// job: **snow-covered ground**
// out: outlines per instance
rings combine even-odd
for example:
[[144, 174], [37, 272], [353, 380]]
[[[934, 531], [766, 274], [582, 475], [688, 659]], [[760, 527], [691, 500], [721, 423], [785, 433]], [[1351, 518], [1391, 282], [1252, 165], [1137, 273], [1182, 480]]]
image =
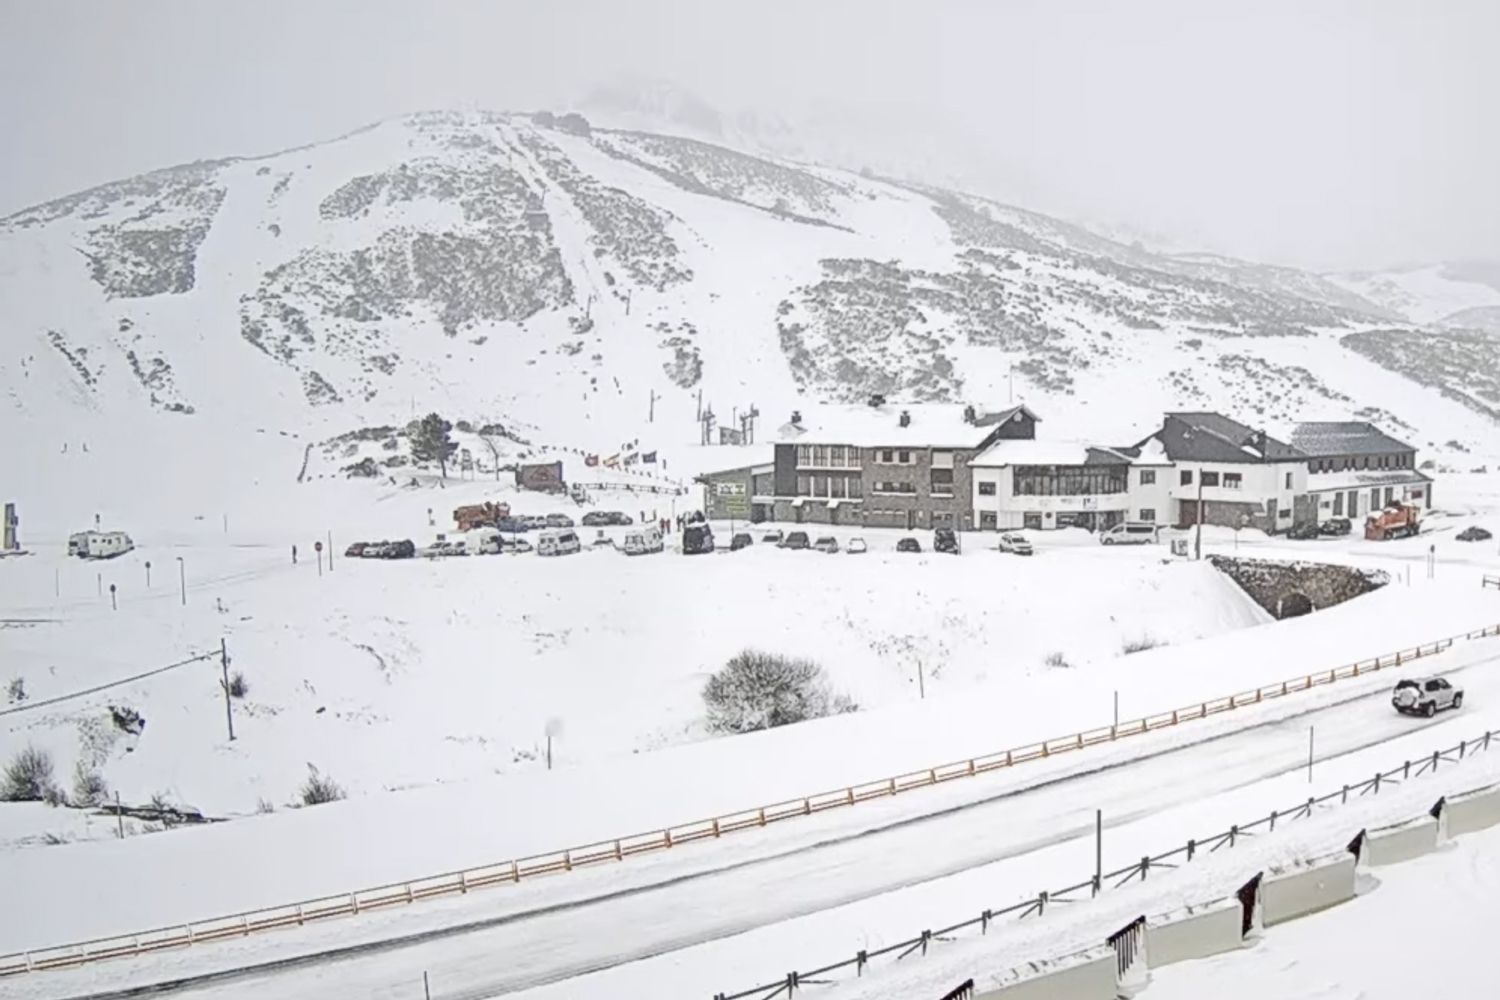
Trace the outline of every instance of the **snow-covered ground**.
[[1345, 904], [1273, 929], [1251, 949], [1153, 971], [1146, 996], [1152, 1000], [1193, 1000], [1210, 995], [1223, 1000], [1402, 1000], [1425, 994], [1476, 1000], [1494, 993], [1493, 923], [1496, 912], [1495, 892], [1500, 883], [1500, 829], [1493, 828], [1457, 839], [1438, 852], [1374, 872], [1378, 885]]

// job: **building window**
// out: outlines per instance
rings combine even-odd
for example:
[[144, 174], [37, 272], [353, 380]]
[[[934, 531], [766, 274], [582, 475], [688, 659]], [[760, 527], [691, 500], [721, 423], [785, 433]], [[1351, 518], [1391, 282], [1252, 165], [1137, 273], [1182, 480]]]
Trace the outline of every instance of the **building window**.
[[1185, 486], [1192, 485], [1193, 479], [1193, 474], [1192, 470], [1185, 469], [1180, 471], [1180, 485]]
[[828, 466], [834, 468], [839, 468], [843, 467], [844, 461], [844, 446], [828, 446]]
[[806, 474], [799, 474], [797, 477], [797, 496], [811, 496], [811, 477]]
[[1204, 487], [1215, 487], [1219, 486], [1220, 480], [1220, 473], [1213, 471], [1203, 471], [1200, 476], [1200, 484]]
[[862, 452], [860, 448], [855, 446], [848, 446], [846, 453], [846, 467], [853, 469], [858, 469], [862, 467]]
[[806, 466], [811, 464], [811, 449], [810, 445], [800, 444], [796, 446], [796, 461], [799, 466]]
[[992, 481], [980, 481], [978, 484], [978, 494], [981, 496], [993, 496], [997, 495], [997, 483]]
[[997, 513], [994, 511], [981, 511], [979, 517], [980, 518], [979, 525], [981, 530], [997, 530]]
[[898, 481], [884, 481], [874, 483], [874, 492], [878, 494], [914, 495], [916, 491], [913, 483]]
[[857, 499], [862, 497], [862, 479], [857, 476], [847, 477], [848, 496], [852, 499]]
[[1394, 494], [1394, 488], [1387, 486], [1384, 491], [1384, 501], [1386, 505], [1390, 505], [1392, 503]]
[[908, 450], [900, 450], [898, 453], [898, 460], [899, 464], [912, 464], [912, 453]]
[[1044, 496], [1075, 496], [1125, 493], [1128, 487], [1128, 468], [1124, 466], [1100, 466], [1016, 466], [1012, 476], [1013, 495]]
[[1290, 518], [1292, 514], [1290, 509], [1280, 509], [1277, 513], [1278, 520], [1285, 520]]
[[885, 449], [880, 452], [880, 462], [886, 464], [893, 464], [895, 461], [895, 455], [893, 450], [889, 449]]
[[1343, 515], [1343, 492], [1336, 492], [1333, 497], [1333, 515], [1337, 517]]
[[1156, 470], [1141, 470], [1139, 476], [1139, 482], [1141, 486], [1154, 485], [1156, 481]]
[[931, 468], [930, 473], [930, 493], [935, 496], [953, 496], [954, 490], [954, 477], [952, 468]]
[[1372, 513], [1381, 507], [1381, 492], [1379, 488], [1375, 488], [1370, 491], [1370, 509]]
[[1289, 471], [1285, 473], [1285, 488], [1289, 490], [1293, 488], [1293, 473]]
[[831, 476], [829, 482], [830, 490], [829, 494], [830, 498], [841, 499], [847, 498], [847, 477], [841, 476]]
[[1236, 472], [1224, 473], [1223, 480], [1223, 486], [1227, 489], [1241, 489], [1242, 485], [1242, 474]]
[[811, 464], [816, 467], [827, 467], [829, 459], [828, 453], [829, 449], [826, 445], [812, 445]]
[[1154, 509], [1148, 508], [1139, 509], [1139, 520], [1143, 522], [1155, 522], [1156, 518], [1156, 513]]
[[827, 497], [829, 494], [829, 477], [825, 474], [816, 474], [812, 476], [812, 488], [811, 495], [817, 497]]

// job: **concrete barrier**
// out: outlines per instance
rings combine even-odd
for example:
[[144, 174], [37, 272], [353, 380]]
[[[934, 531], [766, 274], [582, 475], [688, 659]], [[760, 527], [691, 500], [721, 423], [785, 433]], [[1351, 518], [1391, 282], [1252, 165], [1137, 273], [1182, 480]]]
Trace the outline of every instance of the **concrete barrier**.
[[1365, 831], [1361, 860], [1371, 866], [1395, 864], [1429, 853], [1436, 849], [1440, 824], [1437, 819], [1429, 815], [1402, 824]]
[[1500, 824], [1500, 787], [1492, 787], [1446, 799], [1444, 803], [1446, 829], [1448, 836], [1456, 836], [1481, 830]]
[[1279, 873], [1268, 873], [1262, 884], [1262, 902], [1263, 926], [1270, 927], [1333, 906], [1353, 898], [1355, 893], [1356, 860], [1350, 853], [1312, 862], [1304, 866]]
[[1208, 957], [1242, 947], [1243, 906], [1236, 897], [1213, 903], [1195, 906], [1148, 918], [1146, 929], [1146, 950], [1148, 967], [1157, 968], [1178, 962]]
[[976, 995], [975, 1000], [1116, 1000], [1117, 955], [1112, 947], [1102, 947], [1048, 961], [1036, 963], [1007, 973], [1018, 977], [1013, 981]]

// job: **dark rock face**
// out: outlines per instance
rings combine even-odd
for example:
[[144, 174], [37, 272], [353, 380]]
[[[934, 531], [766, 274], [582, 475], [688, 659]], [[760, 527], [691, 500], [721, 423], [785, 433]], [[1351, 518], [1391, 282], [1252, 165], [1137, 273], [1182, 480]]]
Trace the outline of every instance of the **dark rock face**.
[[1380, 588], [1389, 582], [1388, 574], [1329, 564], [1276, 561], [1210, 556], [1209, 561], [1232, 579], [1263, 608], [1277, 618], [1293, 617], [1338, 604]]

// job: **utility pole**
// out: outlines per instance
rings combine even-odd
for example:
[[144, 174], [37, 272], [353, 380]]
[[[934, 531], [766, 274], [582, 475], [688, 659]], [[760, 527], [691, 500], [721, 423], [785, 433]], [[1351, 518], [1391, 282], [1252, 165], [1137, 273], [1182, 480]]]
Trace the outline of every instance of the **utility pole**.
[[1195, 519], [1195, 559], [1201, 560], [1201, 533], [1204, 515], [1203, 498], [1203, 471], [1201, 467], [1197, 472], [1197, 515]]
[[1119, 693], [1116, 688], [1113, 695], [1113, 728], [1117, 729], [1119, 722]]
[[117, 591], [116, 584], [111, 583], [109, 590], [110, 590], [111, 598], [112, 610], [116, 611], [118, 610], [117, 599]]
[[144, 564], [147, 590], [149, 590], [151, 585], [151, 563], [148, 559]]
[[186, 602], [185, 575], [185, 565], [183, 557], [179, 556], [176, 558], [179, 564], [180, 576], [181, 603], [185, 608]]
[[630, 316], [631, 305], [631, 301], [633, 290], [631, 289], [627, 289], [625, 304], [625, 312], [626, 316]]
[[1096, 868], [1094, 883], [1097, 891], [1102, 891], [1102, 810], [1096, 810], [1095, 841]]
[[115, 801], [117, 821], [117, 838], [123, 840], [124, 836], [123, 827], [123, 810], [118, 789], [115, 792]]
[[702, 408], [702, 388], [700, 386], [697, 392], [697, 419], [701, 421], [703, 409]]
[[221, 638], [221, 649], [220, 653], [222, 676], [222, 684], [226, 710], [226, 718], [229, 740], [234, 741], [236, 739], [233, 726], [232, 705], [229, 680], [227, 668], [229, 660], [225, 640]]
[[330, 574], [333, 570], [334, 562], [334, 555], [333, 546], [331, 538], [331, 529], [326, 532], [328, 551], [328, 566]]
[[925, 683], [923, 665], [921, 659], [917, 658], [917, 675], [919, 683], [919, 692], [921, 700], [925, 700]]
[[650, 391], [648, 418], [648, 422], [654, 422], [654, 405], [657, 397], [653, 387]]
[[1309, 726], [1308, 751], [1308, 762], [1307, 767], [1308, 781], [1309, 785], [1313, 779], [1314, 747], [1314, 727]]

